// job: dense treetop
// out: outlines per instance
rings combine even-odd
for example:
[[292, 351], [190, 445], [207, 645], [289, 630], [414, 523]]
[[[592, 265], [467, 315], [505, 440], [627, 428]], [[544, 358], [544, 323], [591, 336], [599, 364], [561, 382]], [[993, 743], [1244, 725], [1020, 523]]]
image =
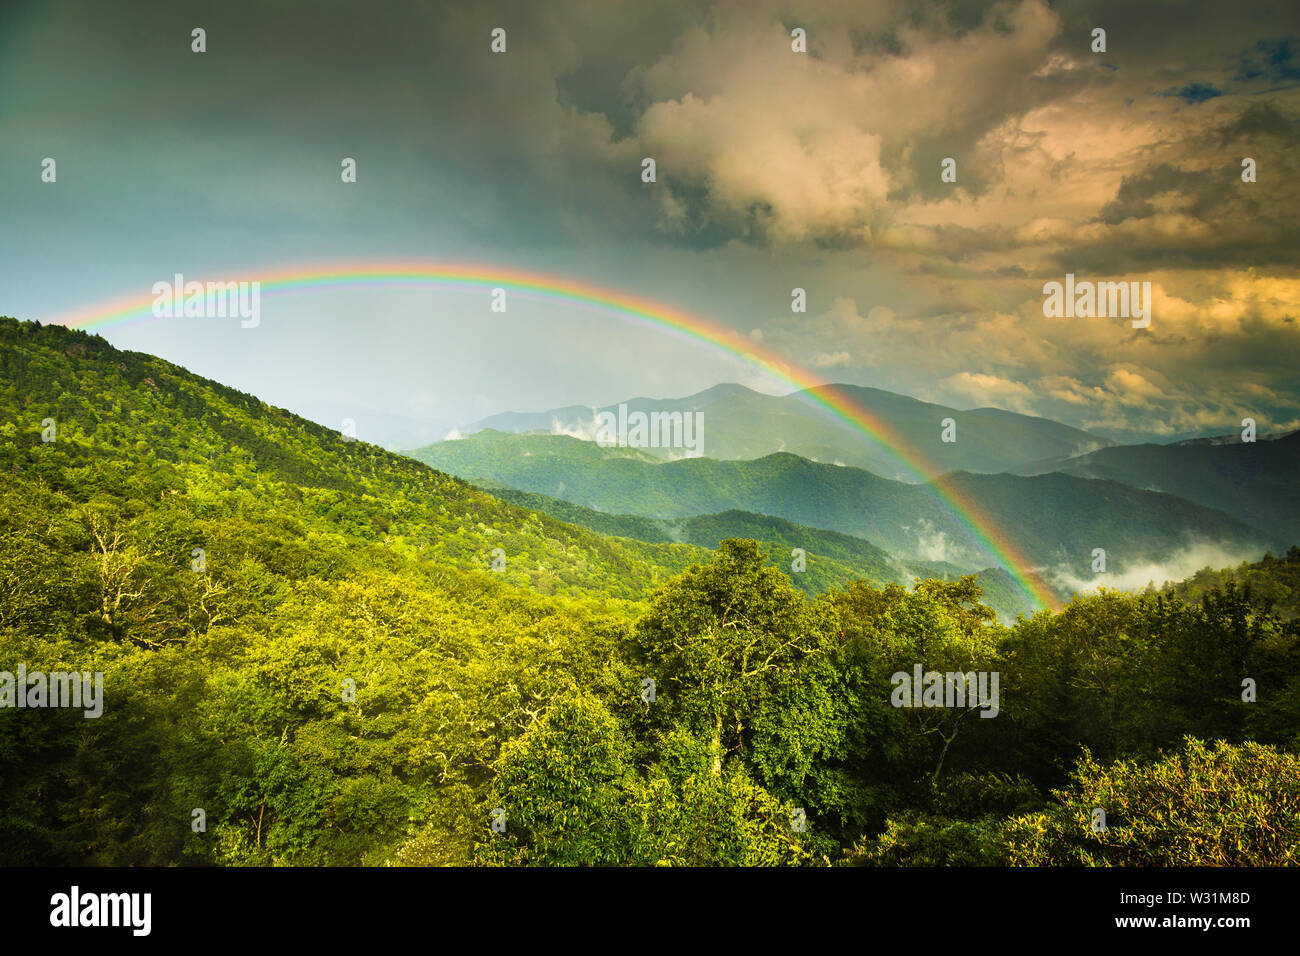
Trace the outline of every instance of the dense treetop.
[[[1296, 560], [1195, 583], [1194, 593], [1095, 594], [1009, 624], [998, 621], [974, 576], [904, 584], [845, 579], [821, 591], [798, 587], [771, 549], [743, 535], [700, 546], [609, 537], [512, 504], [420, 464], [337, 434], [149, 356], [117, 351], [91, 336], [0, 319], [0, 672], [102, 671], [104, 715], [89, 720], [73, 709], [0, 708], [0, 862], [12, 864], [991, 864], [1293, 863], [1300, 823], [1295, 756], [1300, 746], [1300, 626], [1271, 609]], [[984, 720], [976, 707], [894, 707], [895, 674], [923, 670], [999, 674], [998, 716]], [[1109, 807], [1110, 829], [1092, 832], [1086, 813]]]

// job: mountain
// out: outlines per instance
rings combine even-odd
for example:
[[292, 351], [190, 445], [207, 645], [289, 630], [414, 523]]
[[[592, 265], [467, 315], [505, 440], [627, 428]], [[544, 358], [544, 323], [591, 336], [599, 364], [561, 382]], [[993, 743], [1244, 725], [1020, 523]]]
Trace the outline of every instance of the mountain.
[[[791, 586], [892, 561], [872, 543], [762, 514], [727, 511], [659, 523], [498, 491], [499, 497], [425, 465], [352, 440], [160, 359], [115, 349], [94, 336], [0, 319], [0, 674], [42, 690], [0, 707], [0, 866], [719, 865], [819, 864], [908, 836], [931, 813], [1030, 813], [1005, 832], [1034, 827], [1083, 745], [1106, 761], [1142, 759], [1191, 735], [1295, 746], [1295, 633], [1230, 592], [1201, 594], [1201, 605], [1106, 593], [1002, 627], [964, 582], [928, 580], [912, 590], [855, 583], [813, 600]], [[565, 453], [574, 475], [627, 481], [632, 501], [642, 472], [671, 479], [654, 503], [707, 500], [702, 475], [720, 496], [758, 497], [766, 485], [839, 519], [872, 499], [845, 493], [857, 485], [913, 508], [927, 490], [781, 454], [750, 462], [656, 462], [638, 454], [553, 443], [524, 456], [538, 436], [485, 435], [446, 444], [465, 456], [476, 444], [558, 475]], [[1000, 673], [1006, 706], [1001, 720], [964, 720], [890, 706], [892, 675], [920, 664]], [[1031, 528], [1077, 520], [1077, 507], [1106, 505], [1087, 485], [1130, 505], [1121, 486], [1060, 476], [1012, 479], [1006, 501], [984, 492], [989, 506], [1043, 508], [1045, 481], [1063, 481], [1061, 510], [1024, 518]], [[687, 542], [609, 537], [539, 512], [547, 509], [617, 529], [710, 542], [738, 532], [773, 544], [766, 559], [752, 540], [729, 540], [714, 554]], [[1257, 787], [1238, 798], [1255, 806], [1290, 769], [1238, 775]], [[1178, 499], [1148, 494], [1129, 523], [1159, 522]], [[95, 694], [53, 701], [69, 673], [94, 675]], [[1260, 702], [1239, 708], [1240, 674], [1259, 678]], [[808, 547], [808, 573], [776, 571], [795, 547]], [[807, 815], [807, 837], [784, 824], [796, 807]], [[1011, 589], [1007, 572], [989, 571], [980, 580]], [[967, 855], [971, 825], [952, 838]], [[509, 831], [487, 826], [504, 807]], [[934, 862], [931, 848], [904, 859]], [[1268, 846], [1261, 863], [1285, 861]], [[1078, 830], [1070, 808], [1061, 832]]]
[[[609, 514], [632, 514], [655, 519], [679, 519], [737, 509], [779, 517], [799, 524], [863, 538], [900, 559], [942, 560], [973, 569], [1000, 563], [987, 544], [928, 487], [892, 481], [857, 468], [816, 463], [785, 452], [750, 461], [720, 461], [703, 457], [656, 463], [570, 437], [485, 431], [459, 440], [435, 444], [412, 453], [421, 460], [455, 475], [556, 497]], [[1056, 474], [1029, 477], [956, 473], [949, 477], [958, 491], [975, 501], [996, 527], [1009, 534], [1034, 565], [1063, 568], [1076, 577], [1089, 573], [1094, 548], [1106, 549], [1108, 570], [1116, 571], [1160, 561], [1196, 543], [1209, 542], [1236, 553], [1259, 553], [1281, 542], [1223, 512], [1200, 506], [1169, 494], [1136, 490], [1120, 483]]]
[[[1003, 472], [1027, 462], [1075, 455], [1111, 444], [1108, 439], [1049, 420], [991, 408], [960, 410], [873, 388], [845, 385], [825, 386], [784, 396], [765, 395], [736, 384], [723, 384], [682, 399], [632, 398], [623, 403], [630, 412], [700, 413], [703, 421], [703, 455], [719, 460], [750, 460], [776, 452], [789, 452], [814, 461], [853, 465], [882, 476], [912, 482], [918, 477], [878, 444], [820, 403], [821, 397], [850, 402], [901, 435], [941, 471]], [[459, 430], [462, 435], [491, 430], [521, 433], [536, 431], [595, 439], [598, 412], [618, 413], [617, 404], [601, 408], [572, 406], [536, 413], [504, 413], [477, 421]], [[948, 418], [955, 420], [957, 441], [941, 442], [941, 423]], [[647, 454], [663, 459], [685, 456], [682, 449], [645, 448]]]
[[[146, 509], [140, 502], [162, 502], [197, 543], [206, 522], [225, 512], [276, 530], [283, 543], [256, 558], [261, 564], [324, 561], [311, 555], [350, 542], [370, 560], [414, 562], [418, 566], [488, 571], [499, 548], [505, 565], [492, 579], [547, 593], [592, 593], [625, 599], [639, 599], [704, 553], [691, 546], [609, 538], [515, 506], [401, 455], [357, 441], [155, 357], [112, 348], [103, 339], [56, 327], [0, 319], [0, 470], [43, 500], [48, 492], [82, 505], [104, 498], [126, 502], [121, 520]], [[233, 535], [221, 545], [243, 555], [256, 545]]]
[[1281, 558], [1268, 553], [1258, 562], [1244, 562], [1236, 567], [1220, 569], [1204, 568], [1182, 581], [1169, 584], [1162, 589], [1167, 593], [1175, 593], [1185, 601], [1203, 601], [1206, 593], [1231, 583], [1240, 588], [1249, 588], [1253, 599], [1268, 602], [1283, 621], [1293, 620], [1300, 616], [1300, 546], [1293, 546]]
[[[955, 566], [898, 563], [866, 541], [753, 515], [704, 516], [675, 526], [642, 518], [599, 516], [561, 501], [505, 492], [487, 493], [403, 456], [357, 441], [154, 357], [110, 348], [102, 339], [51, 326], [0, 320], [0, 468], [26, 510], [73, 510], [103, 499], [158, 503], [172, 525], [170, 562], [188, 568], [192, 546], [273, 569], [294, 566], [301, 570], [410, 561], [413, 568], [488, 572], [498, 548], [506, 562], [491, 580], [542, 592], [637, 600], [729, 537], [752, 537], [766, 544], [773, 564], [789, 571], [794, 546], [808, 551], [806, 572], [792, 574], [793, 582], [812, 595], [862, 577], [875, 583], [910, 582], [916, 576], [957, 577]], [[575, 443], [569, 460], [578, 467], [619, 460], [652, 464], [657, 460], [636, 450]], [[989, 601], [1008, 617], [1021, 609], [1022, 598], [991, 575]], [[195, 541], [188, 549], [175, 543], [179, 527]], [[53, 420], [53, 442], [40, 440], [45, 420]], [[223, 511], [239, 517], [231, 526], [213, 518]]]
[[1109, 447], [1078, 456], [1034, 463], [1015, 470], [1018, 474], [1033, 475], [1053, 472], [1120, 482], [1138, 488], [1174, 494], [1201, 505], [1225, 511], [1247, 524], [1266, 530], [1287, 544], [1300, 541], [1300, 431], [1280, 437], [1241, 443], [1239, 438], [1206, 438], [1168, 445], [1146, 444]]
[[[810, 594], [817, 594], [861, 578], [876, 584], [898, 583], [910, 586], [915, 578], [954, 579], [970, 571], [943, 561], [900, 561], [862, 538], [798, 524], [776, 517], [737, 510], [673, 519], [657, 519], [627, 514], [609, 514], [546, 495], [484, 484], [488, 491], [516, 505], [607, 534], [654, 543], [676, 541], [714, 550], [727, 538], [746, 538], [759, 541], [771, 555], [771, 563], [788, 570], [792, 568], [795, 548], [807, 551], [805, 571], [791, 573], [792, 582]], [[1018, 613], [1032, 610], [1025, 596], [1000, 568], [987, 568], [977, 574], [987, 604], [995, 608], [1004, 619], [1013, 619]]]

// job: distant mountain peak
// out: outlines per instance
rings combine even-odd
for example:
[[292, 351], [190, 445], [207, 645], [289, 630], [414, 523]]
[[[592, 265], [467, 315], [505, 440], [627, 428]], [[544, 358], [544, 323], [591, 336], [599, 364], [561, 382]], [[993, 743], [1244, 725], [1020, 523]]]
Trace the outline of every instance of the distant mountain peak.
[[[961, 469], [978, 473], [1010, 472], [1029, 462], [1067, 458], [1111, 444], [1110, 440], [1052, 420], [993, 408], [965, 411], [872, 387], [833, 383], [781, 395], [770, 395], [733, 382], [724, 382], [683, 398], [669, 399], [634, 398], [598, 408], [578, 405], [531, 413], [501, 413], [460, 428], [461, 435], [489, 428], [513, 433], [546, 432], [571, 435], [591, 441], [597, 412], [617, 410], [621, 404], [640, 412], [699, 412], [704, 419], [702, 455], [719, 460], [756, 460], [781, 451], [813, 461], [860, 468], [894, 480], [915, 482], [919, 477], [905, 461], [916, 456], [931, 462], [939, 471]], [[860, 406], [904, 438], [908, 447], [900, 449], [882, 442], [849, 417], [826, 405], [831, 396]], [[958, 422], [959, 442], [940, 442], [942, 420], [950, 416]], [[643, 453], [663, 459], [682, 457], [671, 448], [644, 448]]]

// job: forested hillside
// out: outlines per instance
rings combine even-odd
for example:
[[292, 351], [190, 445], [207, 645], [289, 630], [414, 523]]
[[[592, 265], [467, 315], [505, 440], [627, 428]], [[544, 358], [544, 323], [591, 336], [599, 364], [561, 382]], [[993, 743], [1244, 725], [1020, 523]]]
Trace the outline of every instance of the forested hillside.
[[[756, 459], [783, 450], [819, 462], [849, 464], [889, 478], [915, 480], [890, 453], [817, 401], [823, 395], [863, 410], [898, 435], [933, 437], [924, 443], [926, 456], [942, 470], [1005, 472], [1028, 461], [1074, 455], [1110, 444], [1106, 438], [1048, 419], [992, 408], [962, 410], [874, 388], [837, 384], [780, 396], [763, 394], [737, 384], [722, 384], [683, 398], [629, 398], [623, 403], [629, 411], [701, 413], [706, 424], [702, 449], [709, 458], [728, 460]], [[592, 434], [596, 412], [618, 413], [617, 404], [598, 408], [571, 406], [538, 413], [507, 413], [490, 416], [461, 429], [467, 434], [487, 429], [510, 432], [536, 431]], [[955, 422], [960, 440], [952, 444], [939, 441], [941, 423], [950, 417]], [[648, 449], [646, 453], [662, 458], [674, 457], [673, 449]]]
[[[1300, 837], [1300, 630], [1233, 586], [1205, 588], [1191, 604], [1174, 595], [1102, 593], [1002, 625], [972, 578], [879, 586], [856, 580], [810, 596], [753, 540], [724, 539], [716, 549], [607, 537], [507, 503], [425, 466], [353, 441], [152, 357], [117, 351], [84, 334], [0, 321], [0, 673], [103, 672], [103, 715], [36, 706], [0, 708], [0, 864], [255, 865], [619, 864], [670, 865], [1295, 863]], [[895, 676], [915, 669], [999, 675], [996, 696], [953, 706], [898, 706]], [[1098, 804], [1112, 809], [1106, 831], [1087, 829], [1087, 811]]]
[[[937, 493], [924, 486], [893, 481], [861, 469], [814, 462], [783, 452], [747, 462], [693, 458], [660, 463], [564, 435], [514, 434], [486, 431], [454, 441], [445, 441], [410, 453], [419, 460], [470, 480], [486, 479], [509, 487], [560, 498], [602, 512], [673, 520], [735, 509], [775, 516], [798, 524], [860, 537], [904, 561], [939, 557], [973, 571], [998, 563], [985, 544]], [[1206, 542], [1233, 552], [1262, 554], [1267, 546], [1286, 547], [1292, 543], [1273, 533], [1248, 526], [1224, 511], [1207, 508], [1171, 495], [1141, 490], [1114, 482], [1056, 474], [1032, 476], [957, 473], [950, 482], [1017, 543], [1018, 548], [1039, 567], [1064, 569], [1076, 577], [1089, 577], [1093, 548], [1105, 548], [1110, 572], [1165, 561], [1170, 554]]]
[[[180, 510], [195, 517], [236, 516], [258, 509], [274, 527], [285, 522], [348, 541], [373, 542], [392, 554], [438, 566], [490, 569], [496, 547], [505, 552], [503, 579], [545, 592], [593, 590], [636, 598], [665, 578], [658, 568], [680, 569], [701, 553], [688, 547], [613, 540], [509, 505], [458, 480], [377, 447], [355, 440], [150, 356], [113, 349], [99, 337], [0, 318], [0, 470], [83, 503], [104, 497], [127, 511], [124, 516]], [[162, 558], [189, 567], [191, 548], [206, 546], [197, 527], [174, 539], [175, 552]], [[222, 551], [208, 548], [210, 563], [222, 564]]]
[[1283, 620], [1290, 620], [1300, 616], [1300, 546], [1294, 546], [1279, 558], [1267, 553], [1259, 562], [1244, 562], [1235, 568], [1217, 569], [1205, 568], [1183, 581], [1167, 586], [1164, 590], [1178, 595], [1186, 601], [1199, 601], [1205, 593], [1220, 589], [1231, 583], [1240, 588], [1248, 590], [1257, 601], [1268, 602]]
[[1167, 492], [1205, 506], [1225, 510], [1252, 526], [1272, 530], [1291, 544], [1300, 539], [1300, 483], [1295, 480], [1300, 467], [1300, 431], [1283, 436], [1243, 442], [1238, 434], [1216, 441], [1189, 441], [1166, 445], [1146, 444], [1109, 447], [1075, 457], [1041, 462], [1015, 470], [1020, 474], [1031, 475], [1052, 472], [1120, 482], [1136, 487]]
[[[954, 580], [967, 572], [947, 562], [897, 559], [861, 538], [790, 522], [776, 517], [735, 510], [676, 519], [655, 519], [634, 515], [605, 513], [555, 497], [485, 484], [492, 493], [512, 503], [607, 534], [651, 542], [680, 541], [715, 550], [727, 538], [745, 538], [761, 542], [775, 566], [792, 568], [796, 548], [808, 552], [805, 571], [791, 574], [792, 583], [812, 596], [861, 578], [876, 584], [909, 583], [918, 578]], [[1002, 568], [987, 568], [976, 574], [986, 603], [1008, 620], [1033, 609], [1025, 595]]]

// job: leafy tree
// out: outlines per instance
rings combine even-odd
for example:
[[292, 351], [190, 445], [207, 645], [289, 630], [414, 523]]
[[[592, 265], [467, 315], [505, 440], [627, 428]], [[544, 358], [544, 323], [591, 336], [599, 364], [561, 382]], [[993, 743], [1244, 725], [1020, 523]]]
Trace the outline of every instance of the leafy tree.
[[[1300, 864], [1300, 757], [1253, 743], [1234, 745], [1221, 742], [1209, 746], [1190, 737], [1178, 751], [1150, 764], [1124, 759], [1105, 767], [1085, 753], [1067, 789], [1056, 794], [1059, 805], [1045, 812], [1014, 818], [1005, 825], [1006, 839], [1013, 865], [1242, 866]], [[1094, 808], [1106, 810], [1105, 829], [1092, 827]]]
[[[492, 812], [503, 809], [505, 832], [490, 832], [480, 844], [479, 855], [484, 862], [539, 865], [605, 865], [626, 862], [629, 851], [625, 780], [629, 772], [627, 743], [615, 719], [598, 701], [579, 696], [555, 700], [549, 710], [522, 735], [503, 747], [488, 801]], [[488, 832], [488, 816], [484, 814], [483, 829]]]
[[800, 787], [818, 756], [838, 746], [846, 700], [835, 693], [828, 607], [809, 603], [782, 573], [766, 565], [765, 556], [753, 541], [727, 540], [709, 565], [692, 567], [657, 593], [632, 630], [633, 658], [656, 683], [656, 701], [650, 709], [650, 725], [660, 736], [681, 727], [696, 739], [707, 742], [708, 772], [720, 777], [726, 760], [738, 760], [762, 782], [780, 792]]

